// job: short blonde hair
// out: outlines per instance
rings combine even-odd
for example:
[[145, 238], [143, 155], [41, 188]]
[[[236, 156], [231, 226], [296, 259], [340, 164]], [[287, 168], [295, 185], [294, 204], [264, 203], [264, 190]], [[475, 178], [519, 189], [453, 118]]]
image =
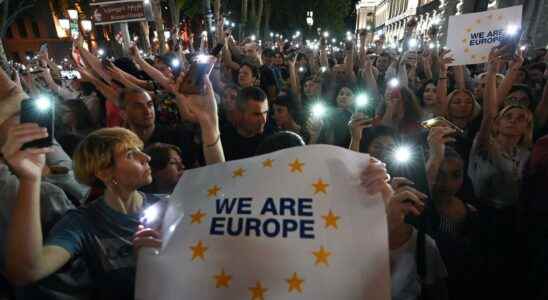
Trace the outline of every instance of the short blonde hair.
[[105, 187], [104, 183], [97, 177], [98, 172], [103, 171], [115, 165], [115, 154], [117, 150], [124, 150], [136, 147], [142, 149], [143, 143], [137, 135], [127, 129], [119, 127], [113, 127], [96, 130], [90, 134], [80, 143], [75, 151], [73, 159], [74, 163], [74, 172], [78, 181], [91, 187], [101, 188]]

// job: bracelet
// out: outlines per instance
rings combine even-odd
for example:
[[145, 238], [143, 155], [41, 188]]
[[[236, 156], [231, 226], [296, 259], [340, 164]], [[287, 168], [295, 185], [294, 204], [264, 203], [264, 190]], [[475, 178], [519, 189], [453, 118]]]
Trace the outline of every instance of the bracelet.
[[207, 149], [208, 148], [215, 146], [220, 140], [220, 133], [214, 143], [210, 144], [211, 145], [206, 145]]

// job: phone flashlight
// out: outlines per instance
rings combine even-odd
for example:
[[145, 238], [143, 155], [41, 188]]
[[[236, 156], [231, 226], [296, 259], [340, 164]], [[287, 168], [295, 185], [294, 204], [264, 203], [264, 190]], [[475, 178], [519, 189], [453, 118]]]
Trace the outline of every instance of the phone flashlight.
[[527, 48], [527, 46], [526, 45], [522, 45], [520, 48], [521, 51], [525, 51]]
[[141, 218], [140, 219], [141, 223], [144, 225], [146, 225], [152, 223], [156, 221], [160, 214], [159, 207], [153, 205], [144, 210]]
[[252, 35], [251, 38], [252, 41], [255, 41], [256, 40], [256, 36], [254, 35]]
[[179, 59], [175, 58], [173, 60], [172, 58], [171, 65], [172, 67], [177, 68], [180, 66], [180, 62]]
[[200, 54], [196, 56], [196, 62], [200, 63], [204, 64], [202, 63], [207, 63], [209, 60], [209, 56], [204, 54]]
[[323, 66], [320, 68], [320, 70], [323, 74], [324, 73], [327, 71], [327, 67]]
[[397, 78], [393, 78], [391, 79], [390, 79], [388, 83], [389, 87], [393, 88], [397, 88], [400, 84], [400, 82]]
[[305, 72], [305, 68], [301, 66], [300, 68], [299, 66], [299, 72], [301, 73]]
[[430, 43], [429, 45], [429, 49], [434, 49], [435, 48], [435, 44], [434, 43]]
[[323, 37], [325, 38], [329, 37], [329, 33], [330, 32], [326, 31], [324, 32], [323, 33]]
[[320, 102], [314, 104], [311, 109], [312, 115], [314, 118], [319, 119], [323, 118], [325, 115], [327, 111], [327, 110], [324, 104]]
[[103, 56], [105, 53], [105, 52], [101, 47], [97, 52], [99, 56]]
[[355, 104], [357, 108], [362, 108], [366, 107], [369, 103], [369, 99], [367, 95], [365, 94], [361, 94], [356, 97], [356, 101]]
[[403, 165], [407, 164], [412, 160], [413, 156], [413, 152], [410, 146], [406, 145], [399, 145], [393, 150], [392, 155], [392, 160], [398, 164], [399, 165]]
[[410, 39], [408, 43], [409, 47], [409, 48], [413, 49], [417, 47], [418, 45], [418, 40], [413, 38], [411, 39]]
[[54, 128], [54, 104], [51, 99], [44, 95], [41, 95], [36, 98], [26, 99], [21, 102], [21, 108], [20, 123], [36, 123], [41, 127], [46, 128], [49, 135], [45, 138], [32, 141], [24, 144], [22, 149], [31, 148], [42, 148], [51, 146], [53, 144]]
[[505, 31], [508, 35], [512, 36], [518, 33], [520, 27], [518, 25], [514, 24], [511, 24], [507, 26]]

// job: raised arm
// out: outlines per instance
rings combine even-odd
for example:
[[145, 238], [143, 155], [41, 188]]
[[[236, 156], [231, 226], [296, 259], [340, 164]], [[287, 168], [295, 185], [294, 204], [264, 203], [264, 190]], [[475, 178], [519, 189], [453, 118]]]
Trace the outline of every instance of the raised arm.
[[78, 97], [78, 93], [76, 93], [64, 87], [57, 84], [53, 79], [51, 75], [51, 72], [49, 68], [43, 68], [42, 71], [41, 76], [47, 84], [48, 88], [57, 94], [62, 98], [66, 100], [74, 99], [74, 98]]
[[297, 53], [294, 58], [290, 60], [289, 67], [289, 82], [291, 90], [295, 96], [295, 99], [297, 99], [301, 102], [301, 93], [298, 74], [297, 76], [296, 64], [298, 57]]
[[509, 70], [499, 87], [497, 89], [497, 107], [501, 107], [504, 106], [504, 101], [506, 97], [510, 91], [514, 83], [519, 75], [519, 70], [523, 63], [524, 62], [523, 53], [519, 48], [517, 54], [514, 58], [509, 65]]
[[205, 95], [184, 95], [180, 93], [176, 93], [177, 99], [177, 103], [180, 110], [188, 110], [196, 119], [199, 124], [201, 129], [203, 148], [203, 152], [206, 164], [213, 164], [225, 161], [220, 134], [218, 117], [217, 106], [212, 85], [208, 77], [204, 76]]
[[50, 150], [46, 148], [21, 150], [22, 145], [27, 142], [46, 137], [47, 133], [44, 128], [39, 128], [37, 124], [27, 124], [17, 125], [8, 132], [7, 142], [2, 149], [2, 153], [11, 169], [19, 177], [19, 186], [17, 200], [12, 211], [11, 219], [7, 231], [6, 256], [6, 275], [11, 282], [17, 285], [25, 285], [39, 280], [53, 273], [70, 260], [71, 255], [61, 247], [49, 246], [44, 247], [43, 243], [40, 210], [40, 190], [42, 171], [45, 164], [45, 156]]
[[447, 65], [454, 60], [449, 56], [450, 51], [440, 50], [439, 69], [439, 77], [437, 83], [437, 87], [436, 85], [437, 90], [436, 92], [439, 103], [439, 110], [438, 114], [444, 116], [448, 116], [448, 97], [447, 92], [448, 86], [447, 81], [448, 83], [447, 70]]
[[169, 78], [165, 76], [158, 70], [152, 66], [146, 61], [141, 57], [138, 47], [134, 45], [130, 47], [130, 53], [136, 64], [138, 64], [144, 72], [162, 87], [162, 88], [171, 93], [175, 93], [175, 83]]
[[345, 67], [345, 73], [347, 74], [347, 78], [352, 82], [355, 83], [357, 80], [356, 75], [354, 71], [354, 48], [352, 45], [352, 49], [346, 50]]
[[238, 70], [240, 69], [240, 65], [233, 61], [232, 58], [232, 54], [230, 49], [228, 46], [228, 42], [225, 42], [225, 44], [222, 51], [223, 64], [227, 67], [232, 70]]
[[82, 60], [84, 61], [85, 65], [98, 75], [99, 78], [101, 78], [110, 83], [112, 79], [110, 75], [107, 71], [103, 66], [102, 62], [98, 58], [83, 47], [82, 41], [79, 39], [76, 46]]
[[498, 64], [502, 61], [502, 51], [498, 48], [494, 48], [490, 51], [486, 77], [487, 79], [486, 87], [484, 92], [483, 113], [483, 117], [480, 129], [476, 136], [478, 146], [485, 149], [489, 150], [491, 128], [495, 118], [497, 110], [497, 99], [496, 76], [498, 68]]
[[429, 156], [426, 165], [427, 180], [431, 191], [436, 181], [440, 167], [443, 161], [445, 156], [445, 152], [446, 144], [453, 142], [456, 140], [450, 135], [456, 131], [449, 127], [433, 127], [429, 132], [428, 136]]
[[107, 99], [107, 100], [114, 101], [115, 103], [115, 99], [117, 99], [118, 92], [110, 85], [106, 84], [104, 81], [100, 80], [97, 78], [87, 70], [81, 67], [78, 67], [78, 71], [79, 71], [81, 75], [83, 80], [91, 83], [96, 87], [98, 91], [104, 95]]

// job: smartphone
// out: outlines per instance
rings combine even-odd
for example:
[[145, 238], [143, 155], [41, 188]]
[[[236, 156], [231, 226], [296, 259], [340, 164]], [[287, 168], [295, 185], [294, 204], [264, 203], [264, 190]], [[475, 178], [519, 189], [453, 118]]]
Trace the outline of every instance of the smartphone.
[[214, 67], [214, 58], [209, 55], [199, 55], [200, 57], [194, 59], [193, 63], [191, 65], [188, 73], [184, 77], [180, 88], [180, 92], [184, 94], [196, 94], [200, 95], [204, 93], [203, 86], [204, 82], [203, 81], [204, 75], [209, 75]]
[[435, 117], [425, 121], [421, 122], [421, 126], [427, 129], [430, 129], [434, 127], [444, 126], [444, 125], [449, 127], [453, 129], [457, 132], [457, 134], [463, 135], [464, 133], [463, 129], [462, 129], [455, 124], [446, 119], [446, 118], [439, 116], [440, 117]]
[[41, 139], [29, 142], [23, 145], [22, 149], [31, 148], [43, 148], [51, 146], [53, 144], [54, 128], [54, 104], [52, 100], [43, 96], [40, 96], [36, 98], [24, 99], [21, 103], [20, 123], [35, 123], [42, 127], [47, 129], [48, 137]]
[[499, 48], [503, 48], [503, 54], [502, 52], [503, 59], [508, 60], [509, 60], [513, 59], [516, 53], [517, 48], [521, 39], [522, 31], [521, 29], [517, 29], [517, 31], [510, 34], [506, 32], [504, 33], [504, 37], [500, 40], [499, 47]]

